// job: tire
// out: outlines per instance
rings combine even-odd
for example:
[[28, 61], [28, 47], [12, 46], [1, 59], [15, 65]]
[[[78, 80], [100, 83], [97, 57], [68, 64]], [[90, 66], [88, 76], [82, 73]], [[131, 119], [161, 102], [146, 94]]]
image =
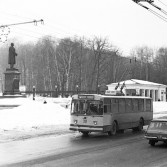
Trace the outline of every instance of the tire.
[[143, 119], [140, 119], [138, 129], [137, 127], [138, 131], [142, 131], [143, 129], [144, 123]]
[[124, 133], [124, 129], [120, 129], [122, 130], [118, 130], [117, 133], [123, 134]]
[[88, 133], [90, 132], [86, 132], [82, 131], [80, 132], [84, 135], [82, 136], [89, 136]]
[[144, 122], [142, 118], [139, 120], [138, 126], [131, 129], [135, 132], [136, 131], [142, 131], [143, 130]]
[[117, 131], [117, 123], [114, 121], [112, 124], [111, 131], [108, 132], [109, 137], [110, 136], [112, 136], [116, 135]]
[[155, 146], [155, 141], [151, 140], [149, 140], [149, 143], [151, 146]]
[[164, 141], [164, 144], [167, 144], [167, 141]]

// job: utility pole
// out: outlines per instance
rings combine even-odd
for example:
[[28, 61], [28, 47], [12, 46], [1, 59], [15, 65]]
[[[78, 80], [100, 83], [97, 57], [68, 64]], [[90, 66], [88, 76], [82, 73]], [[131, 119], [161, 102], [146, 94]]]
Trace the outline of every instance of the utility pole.
[[80, 45], [81, 49], [80, 62], [80, 92], [82, 88], [82, 64], [83, 50], [83, 42], [82, 44], [83, 41], [81, 39], [81, 47]]

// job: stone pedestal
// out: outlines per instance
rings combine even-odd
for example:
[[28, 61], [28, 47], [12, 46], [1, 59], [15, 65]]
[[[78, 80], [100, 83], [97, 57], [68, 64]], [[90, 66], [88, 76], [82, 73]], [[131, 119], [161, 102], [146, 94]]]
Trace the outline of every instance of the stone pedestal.
[[12, 95], [21, 94], [19, 90], [20, 74], [21, 74], [18, 69], [13, 68], [11, 69], [12, 68], [7, 68], [5, 74], [4, 72], [5, 76], [5, 80], [4, 91], [3, 95]]

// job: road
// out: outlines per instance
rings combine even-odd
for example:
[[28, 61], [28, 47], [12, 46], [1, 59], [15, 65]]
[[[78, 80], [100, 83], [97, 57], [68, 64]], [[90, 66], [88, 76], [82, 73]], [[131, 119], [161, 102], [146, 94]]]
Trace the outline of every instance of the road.
[[153, 167], [154, 166], [163, 167], [167, 166], [167, 159], [166, 161], [167, 153], [167, 145], [162, 143], [158, 143], [155, 147], [151, 147], [146, 139], [144, 139], [144, 133], [134, 133], [129, 130], [123, 134], [119, 134], [115, 136], [109, 136], [105, 134], [96, 133], [92, 133], [89, 137], [85, 137], [78, 133], [63, 135], [55, 137], [56, 136], [38, 138], [21, 141], [12, 141], [14, 142], [0, 144], [0, 166], [15, 167], [23, 167], [27, 166], [38, 167], [60, 167], [88, 167], [90, 166], [97, 167]]

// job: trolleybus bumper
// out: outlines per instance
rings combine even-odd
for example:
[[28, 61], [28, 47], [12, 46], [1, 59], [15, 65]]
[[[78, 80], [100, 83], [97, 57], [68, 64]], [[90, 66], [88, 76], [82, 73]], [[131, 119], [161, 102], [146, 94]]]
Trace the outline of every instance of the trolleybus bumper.
[[104, 132], [103, 126], [95, 126], [97, 127], [93, 126], [84, 126], [74, 125], [70, 125], [70, 128], [68, 129], [75, 131], [83, 131], [96, 132]]

